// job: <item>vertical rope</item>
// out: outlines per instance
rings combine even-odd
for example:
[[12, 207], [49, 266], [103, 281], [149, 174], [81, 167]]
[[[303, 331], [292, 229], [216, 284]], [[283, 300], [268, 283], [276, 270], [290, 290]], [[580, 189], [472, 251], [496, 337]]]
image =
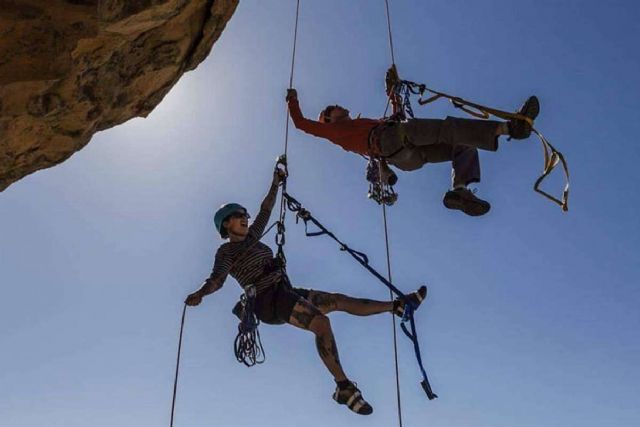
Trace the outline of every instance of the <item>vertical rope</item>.
[[176, 397], [180, 360], [182, 341], [184, 325], [185, 321], [185, 317], [187, 305], [185, 303], [182, 313], [180, 330], [177, 357], [175, 375], [174, 381], [172, 402], [170, 423], [170, 427], [173, 427], [174, 415]]
[[388, 34], [390, 50], [391, 56], [392, 64], [395, 64], [395, 60], [394, 49], [392, 33], [391, 26], [391, 21], [389, 7], [389, 1], [385, 0], [386, 9], [386, 13], [388, 28]]
[[[296, 0], [296, 8], [293, 41], [291, 63], [289, 82], [289, 89], [293, 89], [293, 83], [295, 66], [298, 26], [299, 20], [300, 0]], [[285, 171], [288, 171], [288, 163], [287, 155], [288, 151], [289, 129], [290, 114], [287, 104], [286, 109], [285, 136], [284, 145]], [[278, 233], [282, 233], [284, 237], [284, 223], [286, 212], [285, 200], [282, 193], [287, 189], [284, 186], [281, 193], [279, 222]], [[286, 186], [286, 179], [283, 185]], [[278, 242], [278, 237], [276, 237], [276, 242]], [[280, 244], [278, 248], [281, 248]]]
[[[295, 64], [296, 51], [299, 16], [300, 0], [297, 0], [296, 9], [295, 22], [293, 42], [291, 63], [289, 83], [288, 89], [293, 89], [293, 83]], [[289, 111], [287, 107], [286, 121], [285, 128], [285, 140], [284, 153], [286, 157], [288, 147], [289, 125]]]
[[[394, 360], [396, 383], [396, 391], [398, 414], [398, 423], [399, 427], [402, 427], [402, 418], [401, 395], [400, 391], [399, 368], [397, 344], [397, 330], [395, 314], [391, 313], [393, 336]], [[393, 283], [392, 278], [390, 253], [388, 227], [386, 209], [386, 205], [382, 205], [386, 253], [387, 265], [387, 270], [388, 280]], [[390, 301], [394, 299], [393, 293], [390, 290]]]
[[[402, 427], [402, 412], [400, 386], [397, 341], [397, 329], [395, 316], [392, 312], [392, 326], [393, 334], [394, 356], [394, 362], [396, 381], [396, 391], [398, 415], [398, 423], [399, 427]], [[389, 243], [388, 226], [386, 209], [386, 205], [382, 205], [385, 242], [388, 276], [388, 280], [392, 282], [391, 264]], [[385, 4], [387, 23], [389, 46], [392, 64], [395, 65], [395, 58], [389, 6], [389, 0], [385, 0]], [[383, 116], [386, 117], [391, 98], [388, 97], [385, 111]], [[393, 295], [390, 290], [390, 299], [393, 300]]]

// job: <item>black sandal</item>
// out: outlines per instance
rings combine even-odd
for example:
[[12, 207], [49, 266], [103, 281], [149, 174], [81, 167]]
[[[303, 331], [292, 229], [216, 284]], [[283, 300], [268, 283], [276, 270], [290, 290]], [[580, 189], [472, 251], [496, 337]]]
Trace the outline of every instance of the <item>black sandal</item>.
[[351, 382], [344, 388], [337, 387], [333, 395], [333, 399], [340, 404], [347, 405], [349, 409], [358, 414], [363, 415], [368, 415], [372, 413], [373, 409], [369, 403], [365, 401], [355, 383]]

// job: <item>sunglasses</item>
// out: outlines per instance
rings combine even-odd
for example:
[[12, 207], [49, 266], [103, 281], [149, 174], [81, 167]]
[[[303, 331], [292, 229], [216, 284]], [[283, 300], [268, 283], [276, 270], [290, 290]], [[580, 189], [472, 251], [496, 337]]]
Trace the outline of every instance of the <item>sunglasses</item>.
[[250, 217], [250, 216], [247, 212], [243, 212], [239, 211], [237, 212], [235, 212], [230, 215], [229, 218], [241, 219], [244, 218], [249, 219]]

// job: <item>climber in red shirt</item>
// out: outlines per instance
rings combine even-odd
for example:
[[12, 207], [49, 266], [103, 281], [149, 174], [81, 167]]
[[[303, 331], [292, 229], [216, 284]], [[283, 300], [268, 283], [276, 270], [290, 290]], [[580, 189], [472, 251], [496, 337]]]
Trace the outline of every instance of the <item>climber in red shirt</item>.
[[[315, 136], [327, 139], [346, 150], [364, 155], [380, 157], [401, 170], [410, 171], [418, 169], [426, 164], [448, 161], [452, 161], [452, 189], [446, 192], [443, 201], [446, 208], [460, 210], [471, 216], [482, 216], [490, 210], [490, 204], [474, 195], [467, 187], [471, 183], [480, 182], [480, 167], [478, 149], [493, 151], [498, 150], [498, 136], [505, 135], [520, 140], [530, 137], [532, 126], [528, 121], [515, 119], [505, 122], [501, 121], [468, 119], [449, 117], [445, 119], [428, 119], [416, 118], [403, 121], [365, 118], [351, 118], [348, 110], [339, 105], [331, 105], [322, 110], [317, 121], [305, 118], [301, 112], [296, 89], [288, 89], [286, 98], [291, 118], [298, 129]], [[538, 98], [531, 95], [517, 113], [533, 120], [537, 117], [540, 108]], [[395, 117], [398, 113], [399, 100], [392, 95], [391, 99]], [[394, 66], [386, 74], [393, 73], [397, 77]]]

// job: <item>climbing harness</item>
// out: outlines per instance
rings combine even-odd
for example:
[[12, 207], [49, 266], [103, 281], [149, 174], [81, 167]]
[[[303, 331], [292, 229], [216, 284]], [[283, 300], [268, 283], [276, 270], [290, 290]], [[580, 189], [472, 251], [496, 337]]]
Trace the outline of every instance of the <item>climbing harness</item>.
[[380, 148], [380, 142], [381, 134], [389, 127], [394, 125], [394, 118], [388, 118], [388, 119], [372, 129], [369, 133], [367, 141], [368, 149], [368, 156], [361, 155], [367, 160], [366, 174], [366, 178], [369, 183], [369, 190], [366, 197], [375, 201], [380, 205], [392, 206], [397, 200], [398, 196], [393, 187], [398, 182], [398, 177], [388, 165], [387, 159], [394, 156], [405, 148], [404, 146], [392, 153], [387, 155], [382, 154]]
[[[369, 260], [366, 254], [362, 252], [356, 251], [340, 240], [329, 230], [322, 224], [291, 195], [283, 191], [283, 196], [286, 201], [286, 205], [288, 209], [296, 214], [296, 221], [301, 220], [304, 222], [306, 236], [311, 237], [325, 235], [330, 237], [340, 245], [340, 250], [347, 252], [360, 264], [373, 275], [382, 283], [394, 294], [399, 298], [403, 299], [406, 303], [405, 310], [401, 324], [401, 327], [406, 336], [412, 341], [417, 361], [423, 377], [421, 384], [430, 401], [438, 396], [434, 394], [429, 383], [426, 372], [423, 366], [416, 330], [415, 323], [413, 316], [415, 308], [402, 292], [369, 264]], [[308, 226], [310, 222], [320, 231], [309, 231]]]
[[368, 157], [363, 155], [368, 161], [366, 171], [366, 178], [369, 183], [369, 190], [367, 197], [375, 201], [380, 205], [391, 206], [397, 201], [398, 196], [393, 187], [397, 182], [397, 177], [393, 171], [388, 166], [387, 159], [392, 157], [406, 148], [404, 144], [394, 152], [383, 155], [381, 151], [380, 144], [381, 137], [384, 131], [403, 119], [402, 115], [396, 113], [390, 117], [386, 116], [387, 111], [391, 97], [391, 92], [395, 86], [394, 81], [390, 80], [388, 73], [385, 83], [389, 94], [383, 120], [379, 125], [372, 128], [369, 133], [367, 141], [368, 149]]
[[[286, 230], [285, 224], [286, 214], [286, 209], [284, 209], [284, 200], [281, 195], [281, 201], [280, 212], [278, 221], [276, 222], [277, 226], [275, 241], [277, 246], [276, 259], [278, 259], [280, 263], [280, 267], [284, 276], [286, 272], [286, 257], [284, 251], [284, 246], [286, 242], [286, 238], [285, 234]], [[288, 167], [286, 154], [283, 154], [278, 157], [275, 168], [277, 172], [282, 173], [283, 177], [281, 185], [282, 189], [282, 193], [286, 192], [287, 179], [288, 175]]]
[[[555, 148], [537, 129], [533, 128], [533, 120], [521, 114], [501, 110], [468, 101], [462, 98], [431, 89], [425, 85], [406, 80], [401, 80], [393, 87], [393, 94], [401, 100], [401, 110], [413, 119], [414, 115], [410, 100], [411, 95], [419, 95], [418, 104], [425, 105], [433, 102], [441, 98], [449, 99], [453, 106], [477, 118], [488, 119], [491, 115], [505, 120], [523, 120], [532, 126], [532, 130], [538, 137], [543, 148], [544, 162], [543, 171], [534, 184], [534, 191], [542, 195], [560, 206], [564, 212], [568, 212], [568, 200], [570, 183], [568, 165], [562, 153]], [[541, 183], [553, 170], [560, 163], [565, 174], [565, 185], [560, 199], [539, 188]], [[424, 99], [426, 93], [431, 94], [428, 98]]]

